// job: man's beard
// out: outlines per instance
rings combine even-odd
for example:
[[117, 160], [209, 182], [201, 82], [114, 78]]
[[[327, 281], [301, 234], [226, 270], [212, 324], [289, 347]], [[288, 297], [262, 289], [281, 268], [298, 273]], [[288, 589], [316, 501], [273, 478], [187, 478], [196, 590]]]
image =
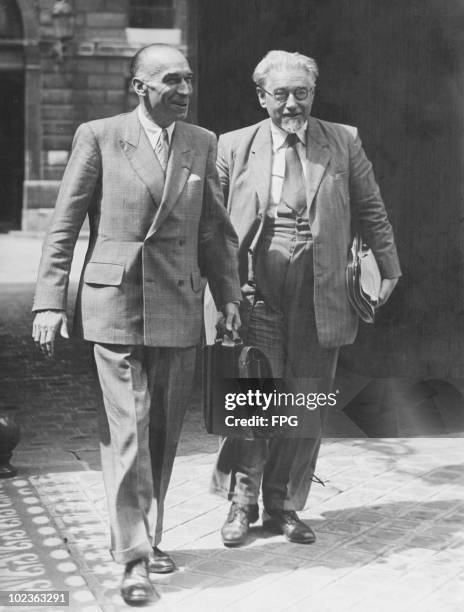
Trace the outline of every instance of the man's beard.
[[304, 126], [305, 120], [300, 116], [296, 117], [283, 117], [281, 125], [282, 129], [288, 133], [295, 133], [299, 130]]

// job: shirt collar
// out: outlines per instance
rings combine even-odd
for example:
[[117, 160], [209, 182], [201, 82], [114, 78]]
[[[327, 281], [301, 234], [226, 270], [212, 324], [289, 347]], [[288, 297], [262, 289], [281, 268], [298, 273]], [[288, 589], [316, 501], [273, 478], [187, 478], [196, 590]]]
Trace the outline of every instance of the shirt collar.
[[[138, 116], [141, 124], [144, 129], [149, 140], [153, 148], [154, 148], [159, 139], [162, 128], [152, 120], [147, 117], [143, 112], [140, 105], [138, 108]], [[175, 125], [175, 122], [173, 122], [168, 126], [166, 128], [168, 135], [169, 145], [172, 141], [172, 137]]]
[[[288, 135], [288, 132], [286, 132], [278, 126], [271, 120], [270, 124], [271, 126], [271, 132], [273, 148], [274, 152], [283, 146]], [[302, 144], [306, 146], [306, 140], [307, 120], [302, 127], [296, 132], [299, 139]]]

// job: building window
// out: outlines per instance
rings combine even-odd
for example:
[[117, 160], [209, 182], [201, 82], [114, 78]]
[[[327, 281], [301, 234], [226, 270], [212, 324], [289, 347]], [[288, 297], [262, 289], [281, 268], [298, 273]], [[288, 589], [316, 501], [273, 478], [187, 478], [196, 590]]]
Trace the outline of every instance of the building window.
[[21, 16], [15, 0], [0, 0], [0, 38], [15, 39], [22, 38], [22, 25]]
[[173, 0], [130, 0], [129, 22], [130, 28], [143, 28], [168, 29], [174, 27], [174, 13]]

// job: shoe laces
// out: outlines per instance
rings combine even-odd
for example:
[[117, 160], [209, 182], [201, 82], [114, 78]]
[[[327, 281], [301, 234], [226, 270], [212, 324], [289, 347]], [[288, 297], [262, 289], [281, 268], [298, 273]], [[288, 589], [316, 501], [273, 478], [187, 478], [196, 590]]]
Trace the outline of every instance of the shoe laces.
[[283, 517], [285, 518], [288, 523], [297, 524], [301, 523], [295, 511], [291, 510], [283, 510], [282, 513]]
[[314, 474], [311, 478], [312, 482], [314, 482], [323, 486], [324, 488], [325, 486], [325, 482], [317, 476]]
[[231, 523], [238, 519], [242, 523], [247, 524], [249, 521], [249, 517], [248, 508], [235, 502], [233, 502], [230, 509], [228, 517], [228, 522]]

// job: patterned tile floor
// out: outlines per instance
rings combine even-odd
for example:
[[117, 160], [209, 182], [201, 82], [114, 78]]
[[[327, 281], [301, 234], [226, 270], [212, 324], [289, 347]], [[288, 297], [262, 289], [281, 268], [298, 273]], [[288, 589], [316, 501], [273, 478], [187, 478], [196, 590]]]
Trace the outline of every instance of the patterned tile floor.
[[[375, 610], [459, 612], [464, 607], [464, 480], [462, 439], [419, 439], [325, 440], [318, 469], [327, 486], [314, 486], [308, 508], [300, 515], [311, 523], [319, 538], [310, 546], [292, 544], [255, 526], [251, 530], [249, 545], [236, 549], [224, 549], [218, 533], [228, 507], [221, 499], [206, 493], [214, 455], [211, 451], [178, 456], [168, 497], [163, 548], [172, 553], [180, 570], [172, 575], [152, 577], [160, 598], [143, 609], [195, 611], [228, 609], [235, 612], [252, 610], [337, 611], [369, 612]], [[127, 609], [118, 594], [120, 570], [106, 551], [108, 538], [104, 494], [100, 471], [90, 470], [45, 473], [2, 482], [0, 537], [3, 533], [0, 566], [11, 570], [10, 574], [0, 572], [1, 589], [28, 585], [38, 580], [70, 593], [70, 610], [116, 612]], [[16, 576], [25, 562], [25, 549], [29, 558], [22, 584]], [[20, 521], [12, 537], [8, 527], [13, 517]], [[18, 544], [15, 554], [11, 553], [12, 540]]]

